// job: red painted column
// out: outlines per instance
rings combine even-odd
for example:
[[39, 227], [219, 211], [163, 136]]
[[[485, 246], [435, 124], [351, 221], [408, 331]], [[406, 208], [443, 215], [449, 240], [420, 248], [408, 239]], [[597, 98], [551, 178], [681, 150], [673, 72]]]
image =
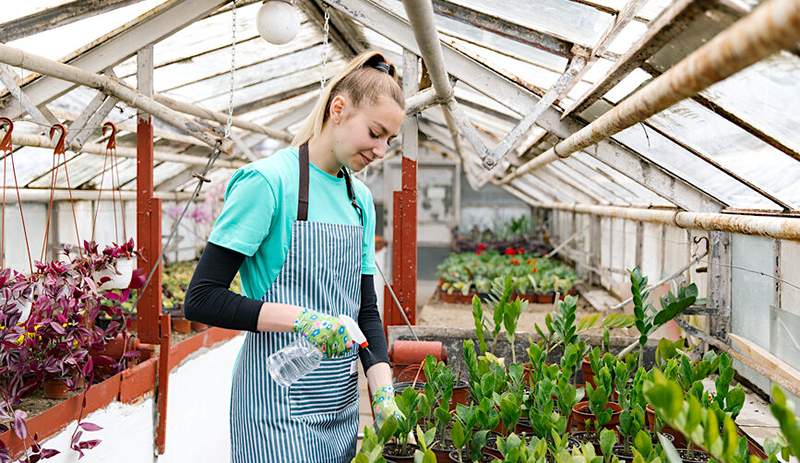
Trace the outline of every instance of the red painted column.
[[[393, 193], [393, 227], [392, 266], [392, 286], [411, 324], [416, 324], [417, 237], [417, 162], [404, 156], [402, 162], [402, 186], [401, 191]], [[387, 287], [384, 292], [384, 324], [385, 328], [392, 325], [404, 325], [405, 323], [392, 296]]]
[[[154, 184], [153, 177], [154, 162], [153, 157], [153, 129], [150, 115], [144, 116], [137, 117], [137, 232], [137, 244], [142, 254], [138, 261], [138, 266], [148, 273], [156, 262], [161, 251], [161, 201], [153, 197]], [[160, 317], [162, 305], [161, 290], [162, 279], [160, 269], [154, 275], [141, 298], [137, 310], [139, 320], [138, 325], [138, 335], [142, 343], [156, 344], [160, 342]]]

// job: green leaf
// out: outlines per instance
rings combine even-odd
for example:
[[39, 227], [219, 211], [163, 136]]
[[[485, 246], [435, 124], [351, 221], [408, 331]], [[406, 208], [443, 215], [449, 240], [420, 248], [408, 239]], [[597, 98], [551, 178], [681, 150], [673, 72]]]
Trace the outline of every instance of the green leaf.
[[662, 299], [662, 310], [657, 313], [654, 319], [654, 325], [657, 327], [673, 319], [696, 301], [698, 290], [696, 285], [693, 283], [687, 287], [681, 288], [677, 296], [674, 296], [670, 293]]
[[456, 419], [453, 423], [451, 430], [451, 438], [455, 447], [458, 448], [463, 448], [466, 442], [467, 437], [463, 426], [460, 420]]
[[480, 298], [477, 295], [472, 298], [472, 313], [477, 337], [481, 353], [485, 353], [487, 349], [483, 327], [483, 311]]
[[669, 463], [683, 463], [682, 459], [679, 455], [677, 451], [670, 440], [666, 438], [663, 434], [659, 433], [658, 436], [659, 441], [666, 454]]
[[604, 457], [610, 459], [613, 453], [612, 451], [613, 447], [617, 442], [617, 437], [616, 433], [612, 430], [607, 429], [602, 429], [599, 436], [601, 451]]
[[681, 410], [683, 402], [683, 393], [679, 385], [673, 381], [666, 379], [660, 371], [654, 370], [655, 383], [650, 382], [646, 382], [644, 394], [648, 402], [652, 404], [658, 415], [669, 422], [675, 419]]

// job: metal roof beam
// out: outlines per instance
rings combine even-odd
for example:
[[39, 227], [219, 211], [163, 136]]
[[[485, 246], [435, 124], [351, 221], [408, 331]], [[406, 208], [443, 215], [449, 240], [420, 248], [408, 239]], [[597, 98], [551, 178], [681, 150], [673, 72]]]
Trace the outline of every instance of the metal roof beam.
[[[660, 167], [636, 152], [612, 140], [605, 140], [598, 143], [592, 152], [594, 156], [657, 194], [687, 210], [719, 210], [722, 203], [705, 192]], [[467, 84], [520, 114], [527, 114], [539, 98], [499, 72], [480, 63], [444, 43], [442, 49], [449, 73]], [[400, 46], [419, 52], [412, 30], [407, 21], [368, 0], [323, 0], [332, 6], [344, 12]], [[537, 125], [560, 137], [565, 138], [585, 125], [573, 118], [561, 120], [559, 112], [551, 107], [542, 116]]]
[[[141, 49], [159, 41], [225, 5], [229, 0], [194, 0], [190, 2], [181, 0], [169, 0], [124, 26], [77, 50], [60, 62], [94, 73], [115, 65], [135, 54]], [[75, 83], [50, 76], [36, 76], [22, 86], [36, 107], [47, 103], [75, 87]], [[12, 118], [18, 117], [19, 113], [5, 114]]]
[[668, 42], [685, 30], [693, 19], [715, 5], [716, 1], [708, 0], [677, 0], [664, 10], [650, 25], [646, 33], [621, 57], [617, 61], [605, 77], [593, 85], [591, 89], [578, 99], [568, 108], [563, 112], [564, 118], [572, 113], [579, 114], [594, 103], [632, 71], [661, 49]]

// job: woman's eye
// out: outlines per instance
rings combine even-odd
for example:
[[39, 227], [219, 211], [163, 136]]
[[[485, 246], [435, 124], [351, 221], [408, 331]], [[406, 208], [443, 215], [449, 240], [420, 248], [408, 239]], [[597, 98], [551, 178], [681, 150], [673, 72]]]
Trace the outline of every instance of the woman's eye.
[[370, 130], [370, 135], [371, 137], [376, 139], [379, 138], [379, 135], [372, 130]]

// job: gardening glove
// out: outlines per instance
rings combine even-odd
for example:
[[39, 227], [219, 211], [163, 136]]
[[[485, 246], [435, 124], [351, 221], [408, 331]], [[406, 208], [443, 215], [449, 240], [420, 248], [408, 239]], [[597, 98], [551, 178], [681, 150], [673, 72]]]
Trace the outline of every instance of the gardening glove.
[[312, 309], [304, 308], [298, 315], [294, 322], [293, 328], [294, 332], [305, 336], [307, 340], [320, 350], [326, 358], [336, 357], [349, 352], [354, 349], [355, 344], [352, 340], [350, 334], [345, 326], [341, 324], [338, 318], [330, 315], [323, 314]]
[[388, 417], [393, 416], [399, 420], [405, 419], [405, 415], [400, 410], [395, 400], [395, 395], [394, 388], [391, 384], [380, 388], [373, 394], [373, 400], [372, 404], [375, 421], [375, 429], [380, 430], [383, 424]]

